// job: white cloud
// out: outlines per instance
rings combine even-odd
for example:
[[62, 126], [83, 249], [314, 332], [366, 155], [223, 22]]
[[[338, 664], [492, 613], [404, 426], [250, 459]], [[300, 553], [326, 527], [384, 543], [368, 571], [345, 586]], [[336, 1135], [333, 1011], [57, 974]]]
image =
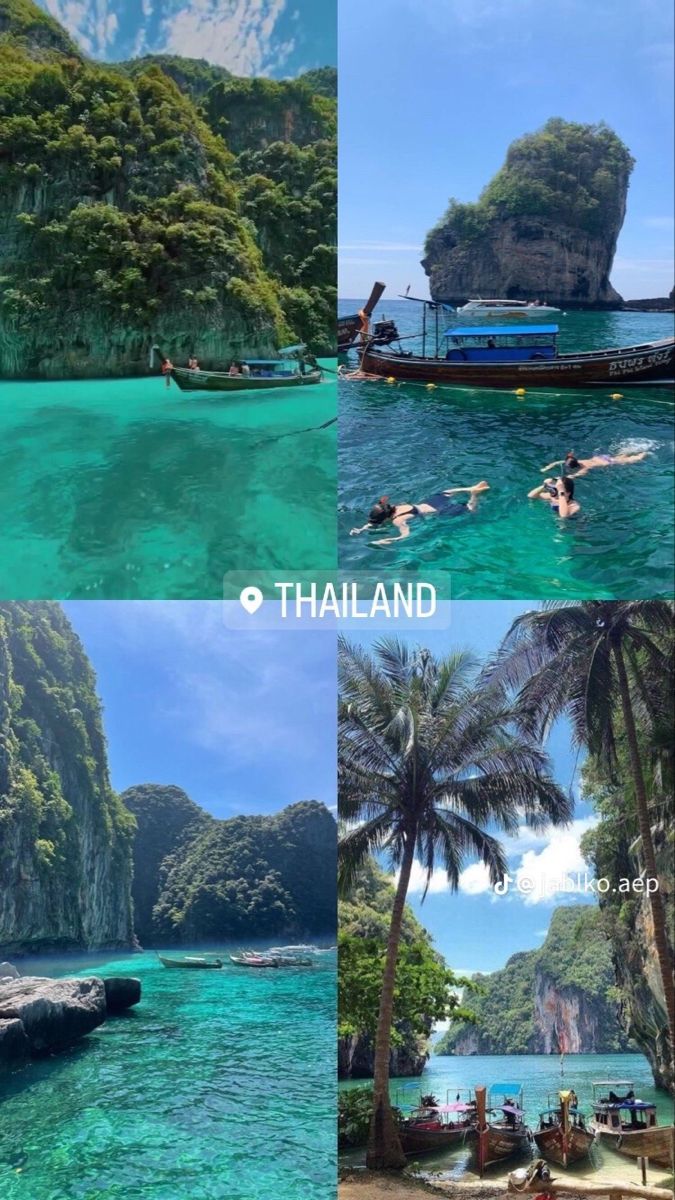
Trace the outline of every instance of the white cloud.
[[468, 895], [477, 895], [491, 890], [489, 871], [482, 862], [478, 862], [471, 865], [461, 872], [459, 880], [459, 890]]
[[566, 896], [583, 897], [581, 893], [572, 890], [577, 881], [577, 875], [583, 881], [589, 868], [581, 853], [580, 844], [582, 835], [597, 824], [597, 817], [592, 816], [574, 821], [569, 829], [551, 829], [545, 846], [538, 851], [533, 849], [525, 851], [516, 870], [515, 894], [521, 896], [525, 904], [530, 905], [542, 903], [553, 904]]
[[[427, 884], [427, 872], [419, 861], [415, 860], [412, 870], [408, 894], [423, 894]], [[436, 868], [433, 873], [428, 888], [428, 894], [436, 894], [449, 891], [450, 887], [446, 872], [441, 868]], [[394, 883], [398, 882], [400, 872], [395, 872]]]
[[47, 9], [68, 31], [86, 53], [99, 57], [106, 57], [114, 43], [118, 28], [118, 18], [115, 3], [109, 4], [108, 0], [96, 0], [95, 4], [83, 0], [45, 0]]
[[294, 41], [275, 42], [275, 31], [279, 20], [286, 8], [286, 0], [192, 0], [189, 4], [173, 5], [162, 23], [157, 52], [174, 53], [189, 57], [202, 58], [225, 67], [238, 75], [264, 75], [281, 69], [288, 60], [294, 49]]

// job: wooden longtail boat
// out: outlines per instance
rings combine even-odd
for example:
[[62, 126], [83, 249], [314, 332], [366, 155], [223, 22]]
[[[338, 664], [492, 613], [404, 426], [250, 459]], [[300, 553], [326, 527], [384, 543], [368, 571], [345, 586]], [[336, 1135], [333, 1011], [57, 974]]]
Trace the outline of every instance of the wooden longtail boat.
[[[486, 1087], [475, 1087], [478, 1132], [477, 1143], [478, 1171], [481, 1177], [489, 1166], [515, 1155], [531, 1153], [531, 1133], [524, 1121], [522, 1085], [516, 1083], [494, 1084], [486, 1095]], [[502, 1115], [497, 1118], [495, 1104]]]
[[402, 1121], [398, 1130], [402, 1148], [405, 1154], [414, 1155], [455, 1149], [465, 1144], [467, 1139], [475, 1137], [477, 1112], [475, 1103], [458, 1101], [446, 1104], [429, 1103], [434, 1097], [426, 1097], [427, 1103], [422, 1103], [411, 1111], [409, 1116]]
[[200, 957], [192, 957], [188, 956], [182, 959], [172, 959], [159, 955], [160, 962], [166, 967], [171, 968], [198, 969], [222, 969], [223, 965], [223, 961], [219, 958], [211, 959]]
[[539, 1128], [534, 1134], [534, 1140], [543, 1157], [566, 1168], [589, 1154], [595, 1139], [594, 1133], [585, 1126], [584, 1118], [572, 1104], [572, 1097], [569, 1089], [558, 1092], [557, 1104], [551, 1105], [549, 1096], [549, 1108], [540, 1114]]
[[[590, 1125], [596, 1136], [621, 1153], [633, 1158], [644, 1157], [661, 1166], [673, 1168], [675, 1157], [675, 1129], [673, 1125], [659, 1126], [655, 1104], [636, 1099], [632, 1082], [623, 1080], [593, 1082], [593, 1115]], [[624, 1096], [619, 1095], [615, 1089], [624, 1089]]]
[[[172, 366], [167, 372], [181, 391], [237, 392], [246, 391], [256, 391], [312, 385], [322, 382], [323, 374], [321, 368], [301, 357], [305, 347], [298, 345], [280, 350], [277, 358], [264, 359], [242, 358], [237, 360], [242, 370], [237, 374], [231, 374], [227, 371], [209, 370], [198, 368]], [[156, 344], [151, 351], [158, 356], [163, 364], [167, 357]]]
[[360, 312], [338, 317], [337, 328], [338, 353], [345, 353], [359, 342], [362, 331], [367, 331], [369, 320], [375, 308], [385, 289], [385, 284], [377, 281], [373, 286], [370, 295]]
[[404, 350], [398, 338], [398, 349], [391, 348], [396, 337], [390, 337], [388, 348], [368, 342], [362, 350], [360, 365], [363, 372], [402, 381], [494, 388], [517, 387], [530, 388], [553, 387], [577, 388], [656, 384], [667, 385], [675, 379], [675, 338], [626, 347], [560, 354], [557, 347], [558, 325], [451, 327], [435, 337], [435, 354], [426, 354], [427, 337], [425, 324], [422, 354]]

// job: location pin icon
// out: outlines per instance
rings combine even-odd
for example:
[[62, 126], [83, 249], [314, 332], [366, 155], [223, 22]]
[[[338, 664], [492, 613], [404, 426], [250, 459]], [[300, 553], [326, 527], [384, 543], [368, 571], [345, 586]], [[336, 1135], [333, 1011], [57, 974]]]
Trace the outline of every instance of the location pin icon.
[[249, 614], [253, 614], [259, 608], [263, 601], [263, 594], [261, 590], [254, 586], [248, 586], [241, 591], [240, 597], [240, 601], [243, 607]]

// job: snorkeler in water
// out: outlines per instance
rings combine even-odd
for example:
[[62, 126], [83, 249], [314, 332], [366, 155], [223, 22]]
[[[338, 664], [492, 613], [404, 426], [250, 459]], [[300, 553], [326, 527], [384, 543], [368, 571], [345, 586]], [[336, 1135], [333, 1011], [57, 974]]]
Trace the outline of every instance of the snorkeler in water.
[[[417, 516], [440, 515], [456, 516], [475, 511], [478, 505], [479, 493], [489, 489], [489, 483], [482, 481], [470, 487], [457, 487], [444, 490], [417, 504], [407, 503], [391, 505], [387, 496], [383, 496], [370, 510], [369, 520], [364, 526], [351, 529], [350, 536], [354, 536], [366, 531], [372, 531], [390, 519], [398, 531], [397, 535], [379, 539], [372, 544], [385, 545], [408, 537], [410, 532], [409, 525], [410, 520]], [[455, 501], [451, 498], [461, 492], [469, 493], [469, 500], [460, 502]]]
[[554, 512], [563, 520], [574, 516], [579, 512], [581, 507], [579, 503], [574, 497], [574, 483], [572, 478], [567, 475], [556, 478], [547, 478], [542, 484], [531, 490], [528, 494], [529, 499], [537, 498], [549, 503]]
[[587, 474], [591, 469], [620, 465], [628, 465], [643, 461], [649, 454], [649, 450], [631, 454], [623, 453], [614, 455], [600, 454], [587, 458], [578, 459], [572, 450], [566, 454], [564, 460], [551, 463], [541, 469], [542, 472], [546, 472], [561, 464], [567, 474], [573, 472], [573, 477], [577, 478]]

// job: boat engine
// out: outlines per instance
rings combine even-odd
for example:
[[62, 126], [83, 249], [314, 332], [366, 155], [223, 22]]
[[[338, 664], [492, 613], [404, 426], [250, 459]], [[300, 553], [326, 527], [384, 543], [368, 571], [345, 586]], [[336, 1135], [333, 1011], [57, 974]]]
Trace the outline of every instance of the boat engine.
[[383, 320], [374, 323], [369, 339], [370, 344], [375, 345], [386, 345], [398, 340], [400, 336], [395, 322], [392, 320]]

